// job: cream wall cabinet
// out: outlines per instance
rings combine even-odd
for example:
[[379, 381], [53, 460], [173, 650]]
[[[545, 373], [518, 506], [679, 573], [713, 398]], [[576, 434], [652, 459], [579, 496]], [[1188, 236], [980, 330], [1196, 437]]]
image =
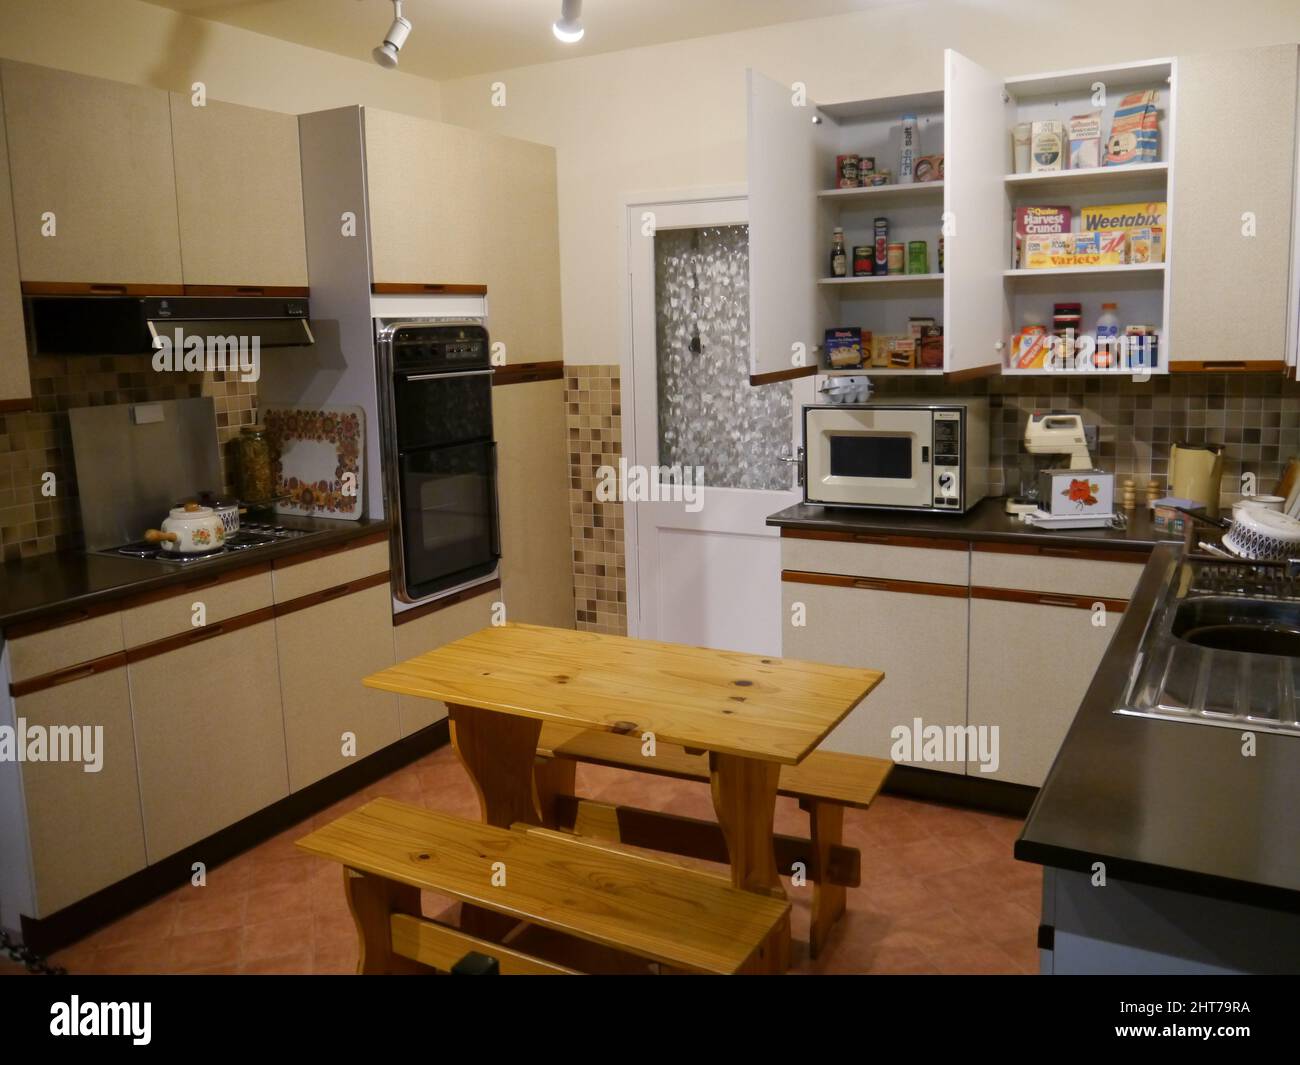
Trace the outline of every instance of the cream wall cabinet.
[[[278, 616], [275, 623], [284, 709], [284, 731], [287, 742], [290, 791], [297, 791], [397, 741], [401, 737], [396, 695], [363, 686], [361, 678], [395, 664], [391, 589], [387, 582]], [[347, 733], [355, 737], [355, 753], [345, 753]]]
[[[180, 285], [183, 281], [168, 93], [158, 90], [7, 61], [0, 64], [21, 278], [26, 282], [102, 282]], [[42, 234], [52, 223], [55, 236]]]
[[554, 148], [465, 128], [367, 108], [365, 112], [366, 168], [374, 282], [381, 283], [426, 283], [487, 285], [490, 329], [493, 344], [504, 343], [507, 363], [561, 360], [562, 354], [556, 165]]
[[1122, 616], [1114, 609], [1095, 613], [1085, 599], [1071, 605], [981, 598], [977, 590], [970, 603], [969, 725], [998, 727], [998, 769], [985, 773], [973, 761], [968, 768], [969, 776], [1041, 786], [1082, 701]]
[[[893, 730], [900, 727], [913, 736], [915, 719], [920, 718], [923, 726], [964, 726], [966, 721], [967, 589], [943, 588], [948, 594], [920, 594], [899, 589], [908, 587], [899, 583], [858, 579], [836, 585], [784, 581], [782, 585], [784, 629], [783, 656], [884, 671], [885, 679], [830, 735], [823, 745], [826, 749], [890, 759], [894, 741]], [[965, 773], [965, 763], [953, 760], [925, 761], [911, 761], [922, 768]], [[803, 626], [794, 625], [796, 604], [802, 604]]]
[[[1172, 283], [1170, 349], [1173, 360], [1238, 363], [1255, 361], [1280, 362], [1286, 359], [1292, 249], [1293, 213], [1296, 201], [1296, 148], [1298, 49], [1295, 43], [1258, 48], [1222, 51], [1179, 58], [1180, 101], [1176, 129], [1178, 167], [1172, 181], [1174, 211], [1170, 236]], [[1267, 166], [1224, 165], [1225, 132], [1241, 122], [1246, 115], [1267, 146]]]
[[27, 727], [102, 726], [101, 770], [87, 773], [82, 762], [23, 762], [21, 770], [36, 896], [36, 917], [45, 917], [144, 868], [146, 854], [127, 670], [123, 665], [15, 698], [16, 717], [26, 720]]
[[[0, 411], [6, 406], [31, 400], [31, 390], [19, 273], [17, 246], [13, 212], [9, 157], [6, 139], [0, 135]], [[3, 116], [3, 88], [0, 84], [0, 116]]]
[[170, 103], [183, 278], [188, 285], [301, 287], [308, 284], [297, 116], [214, 101], [194, 107], [188, 95], [172, 93]]
[[497, 441], [501, 543], [501, 593], [509, 620], [556, 627], [572, 627], [575, 621], [569, 510], [569, 480], [563, 379], [495, 387], [492, 392], [494, 432]]
[[129, 668], [132, 713], [139, 759], [140, 793], [149, 863], [154, 863], [274, 803], [289, 794], [275, 626], [269, 619], [224, 633], [219, 622], [191, 634], [189, 645], [132, 662]]

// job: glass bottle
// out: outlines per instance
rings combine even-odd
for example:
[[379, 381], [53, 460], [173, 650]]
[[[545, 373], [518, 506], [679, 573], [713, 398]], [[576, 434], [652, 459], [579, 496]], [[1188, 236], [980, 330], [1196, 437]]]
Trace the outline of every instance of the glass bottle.
[[847, 256], [845, 246], [843, 230], [840, 226], [833, 229], [832, 247], [830, 257], [830, 264], [831, 276], [839, 278], [847, 276]]
[[239, 493], [241, 501], [248, 503], [268, 502], [273, 496], [274, 483], [270, 443], [267, 439], [264, 424], [254, 424], [242, 428], [238, 443], [239, 469]]

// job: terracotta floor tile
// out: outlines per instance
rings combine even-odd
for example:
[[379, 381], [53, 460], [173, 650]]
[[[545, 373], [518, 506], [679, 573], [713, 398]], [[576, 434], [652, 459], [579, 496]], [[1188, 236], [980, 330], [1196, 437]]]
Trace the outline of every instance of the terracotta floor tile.
[[240, 949], [243, 931], [239, 928], [175, 936], [167, 944], [166, 968], [158, 971], [169, 972], [187, 972], [222, 966], [237, 966], [241, 960]]
[[177, 905], [174, 935], [179, 936], [237, 928], [244, 923], [245, 894], [225, 895], [217, 894], [213, 888], [193, 889], [204, 892], [204, 897], [191, 902]]
[[977, 941], [972, 943], [949, 945], [943, 950], [932, 954], [930, 960], [941, 975], [997, 975], [1015, 974], [1019, 971], [1010, 955], [993, 943]]
[[313, 972], [314, 967], [315, 953], [309, 949], [269, 958], [247, 960], [240, 965], [238, 972], [245, 975], [293, 975]]
[[343, 975], [355, 973], [358, 962], [358, 949], [355, 940], [345, 942], [332, 942], [322, 945], [318, 944], [315, 949], [311, 971], [323, 975]]
[[[273, 883], [250, 891], [247, 895], [244, 920], [246, 924], [250, 924], [299, 916], [310, 916], [312, 909], [312, 900], [301, 879], [284, 883]], [[342, 895], [341, 885], [335, 888]]]
[[241, 958], [244, 963], [299, 953], [305, 954], [310, 958], [314, 951], [312, 918], [308, 915], [247, 924], [242, 928], [241, 949]]

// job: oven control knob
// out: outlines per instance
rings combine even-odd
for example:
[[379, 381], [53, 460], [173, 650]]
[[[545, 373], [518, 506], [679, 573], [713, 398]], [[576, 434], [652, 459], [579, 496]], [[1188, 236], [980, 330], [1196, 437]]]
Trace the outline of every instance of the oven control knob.
[[955, 491], [956, 479], [954, 474], [950, 472], [944, 472], [939, 475], [938, 480], [939, 487], [945, 494], [950, 495]]

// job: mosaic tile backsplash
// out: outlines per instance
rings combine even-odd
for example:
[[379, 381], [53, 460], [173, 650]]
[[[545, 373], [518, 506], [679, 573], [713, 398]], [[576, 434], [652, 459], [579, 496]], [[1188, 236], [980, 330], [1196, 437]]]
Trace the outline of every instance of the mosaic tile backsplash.
[[778, 489], [790, 486], [790, 467], [781, 457], [790, 454], [793, 422], [792, 390], [788, 384], [756, 388], [750, 386], [748, 248], [747, 225], [659, 231], [655, 238], [655, 275], [659, 456], [661, 466], [702, 467], [704, 484], [716, 487]]
[[627, 634], [623, 505], [619, 502], [602, 502], [595, 498], [598, 468], [605, 465], [616, 468], [622, 453], [620, 370], [616, 365], [566, 365], [566, 428], [569, 450], [571, 534], [577, 629], [612, 634]]
[[1165, 490], [1171, 443], [1222, 444], [1225, 453], [1220, 505], [1226, 506], [1239, 497], [1242, 473], [1255, 473], [1260, 493], [1270, 493], [1289, 458], [1300, 455], [1300, 384], [1263, 374], [1171, 374], [1136, 383], [1131, 378], [1029, 377], [993, 377], [957, 385], [939, 378], [872, 379], [880, 395], [988, 395], [991, 409], [990, 482], [992, 494], [1017, 494], [1023, 477], [1034, 468], [1020, 443], [1029, 414], [1034, 410], [1055, 409], [1081, 413], [1086, 425], [1099, 427], [1098, 453], [1092, 459], [1101, 468], [1115, 473], [1118, 481], [1133, 478], [1142, 498], [1147, 480], [1156, 479]]
[[[234, 470], [231, 448], [241, 426], [255, 421], [255, 384], [226, 379], [225, 373], [156, 373], [148, 355], [104, 357], [88, 356], [32, 358], [29, 363], [34, 411], [0, 414], [0, 550], [8, 561], [81, 546], [75, 473], [67, 411], [76, 407], [212, 396], [216, 411], [224, 480], [223, 491], [232, 491]], [[52, 499], [41, 494], [42, 478], [47, 471], [55, 475], [56, 494]]]

